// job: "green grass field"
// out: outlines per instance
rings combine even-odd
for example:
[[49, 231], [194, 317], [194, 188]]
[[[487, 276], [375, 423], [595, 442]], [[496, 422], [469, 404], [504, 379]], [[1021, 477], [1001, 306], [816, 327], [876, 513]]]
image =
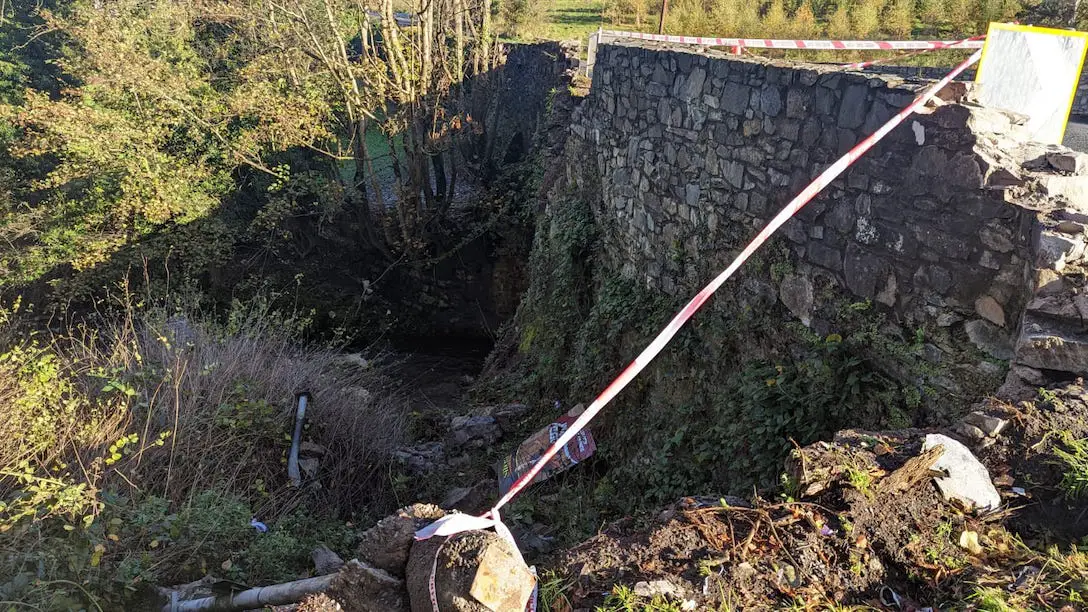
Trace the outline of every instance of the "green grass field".
[[604, 9], [604, 0], [544, 0], [541, 7], [534, 7], [533, 13], [537, 16], [519, 26], [512, 26], [506, 32], [500, 31], [500, 38], [517, 41], [548, 40], [568, 40], [577, 39], [582, 40], [584, 45], [590, 33], [602, 26], [602, 13]]
[[542, 28], [547, 32], [540, 35], [544, 38], [563, 40], [572, 39], [586, 40], [592, 31], [597, 30], [602, 24], [602, 13], [605, 3], [601, 0], [551, 0], [547, 12], [547, 22]]

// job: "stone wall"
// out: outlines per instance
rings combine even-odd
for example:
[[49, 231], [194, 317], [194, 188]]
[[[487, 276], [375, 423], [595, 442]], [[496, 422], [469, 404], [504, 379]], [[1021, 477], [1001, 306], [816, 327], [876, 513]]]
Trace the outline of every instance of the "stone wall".
[[503, 46], [504, 62], [491, 72], [473, 78], [469, 86], [467, 109], [472, 121], [477, 123], [480, 137], [471, 151], [465, 152], [486, 175], [493, 175], [504, 165], [519, 161], [527, 155], [540, 133], [548, 107], [549, 101], [557, 89], [570, 81], [569, 71], [576, 70], [579, 62], [576, 50], [555, 41], [529, 44], [509, 44]]
[[[616, 44], [600, 47], [591, 94], [573, 130], [594, 142], [603, 183], [600, 214], [611, 222], [616, 265], [629, 275], [642, 275], [650, 285], [671, 293], [680, 278], [707, 278], [729, 252], [740, 247], [819, 172], [914, 98], [915, 91], [884, 79], [808, 66], [791, 67], [729, 57], [697, 55], [640, 45]], [[1031, 214], [1005, 201], [999, 169], [974, 151], [977, 139], [968, 125], [973, 116], [965, 106], [950, 106], [912, 120], [889, 136], [783, 228], [791, 251], [812, 273], [832, 278], [860, 298], [875, 300], [911, 321], [931, 318], [947, 324], [965, 316], [982, 316], [1001, 326], [1014, 325], [1027, 297], [1025, 281], [1031, 241]], [[810, 286], [785, 303], [803, 320], [809, 319]]]
[[[762, 257], [784, 254], [775, 297], [806, 325], [824, 333], [834, 328], [820, 313], [820, 294], [846, 294], [880, 306], [905, 328], [944, 327], [999, 359], [1012, 359], [1021, 351], [1031, 366], [1088, 373], [1088, 335], [1071, 328], [1088, 306], [1071, 302], [1081, 283], [1070, 283], [1060, 306], [1040, 302], [1039, 282], [1073, 271], [1085, 254], [1083, 201], [1088, 201], [1088, 157], [1063, 148], [1029, 143], [1012, 115], [970, 103], [969, 85], [951, 85], [925, 113], [915, 114], [828, 187], [782, 229]], [[571, 139], [589, 160], [576, 160], [567, 173], [594, 182], [590, 198], [605, 246], [599, 256], [607, 268], [671, 295], [688, 295], [721, 270], [766, 222], [823, 169], [912, 100], [920, 87], [896, 77], [846, 72], [823, 66], [735, 58], [725, 53], [695, 54], [643, 42], [623, 42], [599, 47], [590, 95], [572, 117]], [[1053, 360], [1039, 355], [1039, 346], [1064, 342], [1071, 356]], [[742, 274], [733, 292], [753, 291]], [[1030, 329], [1021, 326], [1027, 306]]]
[[[877, 65], [863, 69], [865, 73], [892, 75], [910, 78], [920, 78], [934, 80], [940, 79], [948, 73], [948, 67], [928, 67]], [[1071, 110], [1071, 115], [1082, 116], [1088, 115], [1088, 71], [1084, 71], [1081, 75], [1076, 94], [1074, 98]], [[974, 81], [976, 71], [972, 68], [964, 71], [957, 79], [963, 81]]]

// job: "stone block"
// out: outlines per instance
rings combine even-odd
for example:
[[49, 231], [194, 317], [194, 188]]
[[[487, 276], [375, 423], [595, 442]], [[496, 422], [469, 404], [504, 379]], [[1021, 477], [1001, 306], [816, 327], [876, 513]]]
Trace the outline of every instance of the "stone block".
[[1088, 176], [1050, 176], [1040, 179], [1045, 195], [1064, 197], [1072, 206], [1076, 210], [1080, 212], [1088, 212]]
[[865, 120], [867, 109], [866, 101], [868, 94], [868, 88], [865, 84], [849, 85], [844, 91], [838, 114], [838, 126], [851, 129], [861, 127]]
[[804, 89], [795, 87], [788, 90], [786, 98], [786, 116], [792, 119], [805, 119], [808, 114], [808, 110], [811, 105], [810, 96]]
[[810, 242], [807, 249], [807, 259], [814, 264], [821, 267], [834, 272], [838, 272], [842, 270], [843, 260], [842, 254], [837, 250], [827, 246], [819, 242]]
[[1014, 245], [1012, 241], [1012, 231], [1005, 225], [997, 221], [989, 223], [982, 228], [979, 233], [979, 237], [982, 242], [987, 248], [1000, 253], [1008, 253], [1014, 249]]
[[971, 342], [981, 350], [995, 358], [1008, 360], [1013, 358], [1014, 352], [1012, 340], [1005, 331], [989, 322], [980, 319], [965, 322], [965, 330]]
[[706, 71], [703, 68], [695, 67], [688, 76], [680, 95], [687, 101], [698, 99], [701, 96], [707, 75]]
[[1081, 175], [1088, 174], [1088, 154], [1080, 153], [1069, 150], [1047, 152], [1045, 156], [1047, 163], [1053, 168], [1059, 171], [1076, 175]]
[[855, 247], [848, 247], [844, 261], [844, 275], [847, 287], [856, 295], [866, 298], [873, 298], [886, 279], [887, 266], [884, 260], [871, 253]]
[[1085, 242], [1081, 236], [1071, 236], [1049, 230], [1042, 230], [1039, 235], [1035, 247], [1036, 265], [1062, 271], [1067, 264], [1077, 261], [1083, 256], [1085, 249]]
[[737, 83], [730, 82], [725, 85], [722, 95], [722, 102], [721, 107], [727, 112], [734, 114], [742, 114], [747, 108], [751, 92], [751, 88]]
[[1088, 374], [1088, 334], [1082, 331], [1083, 326], [1079, 324], [1073, 325], [1057, 321], [1048, 320], [1028, 313], [1024, 318], [1020, 335], [1016, 347], [1016, 361], [1021, 364], [1038, 369], [1063, 371], [1083, 376]]
[[766, 116], [775, 117], [782, 111], [782, 100], [780, 90], [776, 87], [766, 86], [762, 88], [760, 96], [760, 109]]
[[1065, 287], [1062, 275], [1052, 269], [1046, 268], [1036, 269], [1035, 296], [1045, 296], [1057, 294], [1064, 291]]
[[943, 151], [938, 147], [934, 145], [926, 145], [919, 149], [912, 162], [911, 170], [924, 176], [938, 176], [945, 170], [948, 160]]
[[779, 291], [779, 297], [786, 306], [804, 325], [809, 326], [811, 322], [811, 316], [814, 299], [812, 283], [806, 278], [799, 275], [789, 275], [782, 281]]
[[977, 299], [974, 306], [976, 313], [985, 319], [1001, 327], [1005, 327], [1006, 323], [1004, 309], [996, 299], [989, 295], [985, 295]]
[[1001, 497], [994, 486], [987, 469], [971, 452], [968, 448], [956, 440], [940, 434], [927, 434], [922, 449], [927, 450], [939, 445], [945, 450], [932, 465], [934, 470], [943, 472], [947, 475], [935, 479], [937, 486], [946, 500], [953, 500], [962, 505], [968, 510], [995, 510], [1001, 505]]
[[952, 185], [964, 189], [975, 190], [983, 188], [983, 177], [980, 165], [972, 154], [962, 154], [953, 157], [949, 162], [947, 167], [942, 173], [938, 174], [938, 180], [946, 180]]

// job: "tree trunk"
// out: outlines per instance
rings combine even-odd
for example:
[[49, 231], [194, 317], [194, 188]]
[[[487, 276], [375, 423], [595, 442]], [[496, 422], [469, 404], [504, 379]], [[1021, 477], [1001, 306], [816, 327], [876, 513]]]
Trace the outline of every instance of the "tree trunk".
[[491, 12], [492, 4], [491, 0], [483, 0], [482, 5], [482, 21], [479, 45], [481, 58], [481, 70], [486, 71], [490, 70], [490, 50], [492, 34], [491, 29]]
[[455, 82], [459, 84], [463, 81], [464, 75], [464, 13], [460, 0], [455, 0], [453, 8], [455, 27], [455, 43], [454, 74]]
[[433, 56], [434, 50], [432, 45], [434, 28], [434, 6], [435, 0], [422, 0], [424, 6], [421, 12], [422, 56], [421, 65], [421, 73], [419, 78], [420, 86], [420, 92], [424, 97], [428, 92], [433, 76]]
[[442, 152], [438, 152], [437, 154], [429, 156], [433, 167], [434, 179], [434, 191], [436, 199], [445, 201], [448, 184], [444, 161]]

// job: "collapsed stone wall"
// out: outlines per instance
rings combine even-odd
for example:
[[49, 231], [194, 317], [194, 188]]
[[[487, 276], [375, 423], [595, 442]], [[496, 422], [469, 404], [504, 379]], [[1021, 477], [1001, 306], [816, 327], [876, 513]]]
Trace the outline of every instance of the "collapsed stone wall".
[[[716, 55], [697, 55], [641, 44], [612, 44], [600, 48], [591, 93], [572, 128], [576, 137], [591, 142], [602, 185], [597, 215], [610, 229], [605, 238], [613, 267], [669, 294], [710, 276], [812, 178], [913, 99], [917, 88], [887, 76], [868, 76], [811, 66], [791, 66]], [[826, 277], [856, 296], [883, 304], [910, 325], [929, 321], [944, 326], [976, 319], [997, 327], [1007, 347], [1027, 299], [1034, 213], [1013, 201], [1011, 173], [981, 148], [978, 133], [1011, 129], [1010, 118], [1000, 113], [956, 104], [911, 119], [874, 148], [782, 229], [803, 272], [780, 287], [781, 300], [806, 324], [812, 323], [814, 277]]]

